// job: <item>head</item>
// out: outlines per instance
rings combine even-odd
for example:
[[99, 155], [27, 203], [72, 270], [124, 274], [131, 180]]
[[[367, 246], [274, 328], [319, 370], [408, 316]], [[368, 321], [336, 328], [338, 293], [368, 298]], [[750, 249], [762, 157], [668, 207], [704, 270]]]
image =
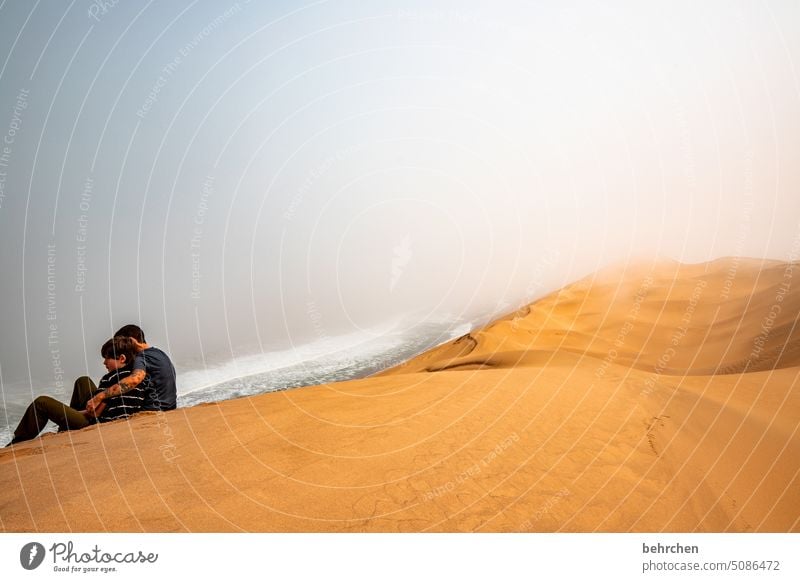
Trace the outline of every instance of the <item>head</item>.
[[138, 351], [134, 340], [129, 337], [115, 337], [105, 342], [101, 349], [101, 353], [105, 367], [109, 372], [117, 370], [131, 364]]
[[119, 329], [114, 335], [116, 337], [126, 337], [131, 338], [142, 344], [146, 343], [144, 331], [138, 326], [133, 324], [128, 324]]

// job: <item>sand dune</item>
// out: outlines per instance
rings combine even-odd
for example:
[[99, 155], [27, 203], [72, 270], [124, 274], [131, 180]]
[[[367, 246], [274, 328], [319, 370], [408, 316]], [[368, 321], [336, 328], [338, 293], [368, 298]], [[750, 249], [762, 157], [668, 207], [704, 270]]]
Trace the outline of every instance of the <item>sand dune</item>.
[[800, 366], [800, 337], [796, 328], [800, 311], [800, 293], [791, 291], [792, 272], [800, 272], [799, 265], [741, 259], [725, 259], [702, 265], [667, 263], [610, 269], [592, 276], [503, 318], [476, 332], [409, 362], [401, 371], [434, 371], [472, 366], [505, 367], [517, 364], [516, 353], [523, 362], [541, 362], [544, 353], [559, 354], [570, 352], [648, 371], [671, 375], [704, 375], [737, 373]]
[[607, 269], [386, 372], [367, 379], [299, 389], [174, 411], [47, 437], [0, 451], [0, 528], [11, 531], [800, 531], [800, 329], [799, 264], [726, 258], [699, 266], [664, 262]]

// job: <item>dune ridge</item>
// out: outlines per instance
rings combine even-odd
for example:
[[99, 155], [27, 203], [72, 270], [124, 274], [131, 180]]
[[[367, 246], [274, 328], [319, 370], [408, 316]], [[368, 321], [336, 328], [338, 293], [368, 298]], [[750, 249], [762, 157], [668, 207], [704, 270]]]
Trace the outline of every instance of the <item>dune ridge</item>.
[[741, 259], [722, 259], [702, 265], [684, 265], [672, 262], [622, 267], [604, 270], [493, 322], [488, 326], [425, 354], [388, 373], [415, 371], [440, 371], [468, 366], [505, 367], [523, 364], [531, 359], [541, 363], [543, 353], [560, 354], [570, 352], [590, 358], [611, 359], [618, 364], [669, 375], [706, 375], [750, 372], [800, 366], [800, 342], [796, 328], [800, 314], [800, 294], [790, 293], [792, 276], [800, 268], [797, 264]]
[[291, 390], [179, 410], [47, 437], [0, 451], [0, 527], [5, 531], [744, 531], [800, 532], [800, 352], [798, 263], [728, 258], [694, 266], [667, 261], [631, 264], [605, 269], [392, 369], [365, 379]]

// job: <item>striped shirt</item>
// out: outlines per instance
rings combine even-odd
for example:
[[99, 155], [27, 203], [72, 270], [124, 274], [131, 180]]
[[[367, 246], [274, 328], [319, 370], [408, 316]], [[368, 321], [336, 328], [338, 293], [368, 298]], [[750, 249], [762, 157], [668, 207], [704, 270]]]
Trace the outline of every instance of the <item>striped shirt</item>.
[[[145, 399], [146, 391], [149, 385], [149, 379], [146, 377], [138, 386], [130, 390], [119, 396], [108, 398], [104, 401], [106, 406], [99, 418], [99, 422], [108, 422], [114, 420], [126, 418], [141, 410]], [[132, 373], [132, 366], [128, 366], [108, 373], [102, 377], [98, 385], [98, 392], [103, 391], [120, 382], [119, 381], [128, 376]]]

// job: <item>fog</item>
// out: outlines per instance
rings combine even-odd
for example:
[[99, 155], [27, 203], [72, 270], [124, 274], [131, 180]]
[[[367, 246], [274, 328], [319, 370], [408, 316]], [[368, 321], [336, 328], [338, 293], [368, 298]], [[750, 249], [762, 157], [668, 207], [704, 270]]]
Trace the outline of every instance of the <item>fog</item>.
[[470, 322], [509, 310], [611, 263], [656, 255], [693, 263], [730, 255], [795, 260], [800, 256], [800, 6], [796, 2], [550, 3], [528, 2], [231, 2], [78, 2], [72, 4], [5, 2], [0, 9], [0, 231], [2, 235], [0, 374], [4, 395], [22, 385], [36, 392], [83, 374], [101, 374], [99, 347], [121, 324], [139, 323], [185, 372], [241, 356], [287, 350], [357, 332], [380, 334], [427, 320]]

